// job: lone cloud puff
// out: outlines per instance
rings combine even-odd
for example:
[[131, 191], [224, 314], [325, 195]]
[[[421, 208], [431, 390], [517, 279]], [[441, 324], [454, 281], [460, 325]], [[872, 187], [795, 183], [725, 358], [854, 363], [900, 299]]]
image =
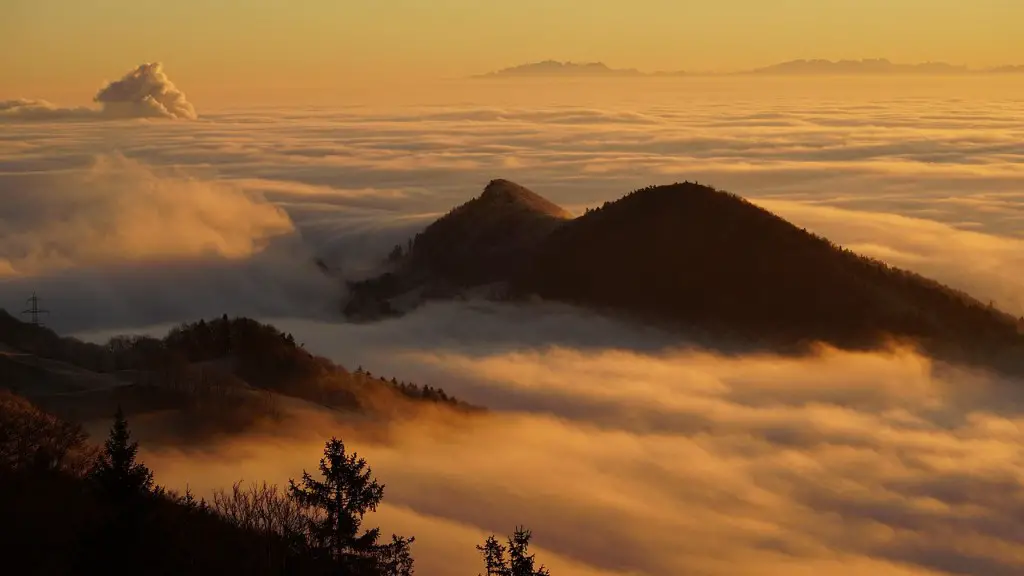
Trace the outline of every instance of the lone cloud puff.
[[131, 117], [160, 117], [190, 119], [197, 119], [194, 107], [186, 99], [184, 93], [177, 89], [163, 71], [161, 63], [144, 63], [118, 80], [110, 83], [98, 92], [93, 101], [103, 104], [103, 111], [119, 115], [123, 113]]
[[118, 80], [109, 83], [96, 94], [93, 100], [101, 105], [100, 109], [80, 107], [74, 108], [59, 107], [43, 100], [21, 99], [0, 101], [0, 119], [25, 120], [109, 119], [142, 118], [196, 119], [197, 115], [194, 107], [164, 73], [161, 62], [141, 64]]

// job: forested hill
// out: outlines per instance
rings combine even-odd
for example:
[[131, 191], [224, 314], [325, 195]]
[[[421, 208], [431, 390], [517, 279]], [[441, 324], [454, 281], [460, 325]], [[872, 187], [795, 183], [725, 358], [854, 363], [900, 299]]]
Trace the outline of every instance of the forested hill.
[[822, 341], [849, 347], [872, 346], [889, 337], [910, 338], [934, 349], [985, 360], [1014, 361], [1008, 352], [1024, 350], [1018, 319], [925, 277], [853, 253], [731, 193], [692, 183], [684, 183], [640, 189], [569, 222], [546, 238], [526, 274], [513, 279], [517, 289], [547, 298], [625, 311], [638, 315], [769, 342]]
[[474, 409], [440, 389], [376, 377], [361, 369], [350, 371], [322, 357], [315, 356], [296, 343], [292, 335], [248, 318], [202, 320], [173, 328], [163, 339], [144, 336], [118, 336], [103, 346], [61, 336], [49, 329], [22, 322], [0, 309], [0, 371], [5, 387], [65, 416], [84, 419], [92, 414], [110, 415], [114, 404], [122, 403], [129, 412], [202, 405], [215, 411], [220, 407], [226, 420], [244, 404], [250, 414], [254, 404], [271, 398], [275, 394], [295, 397], [333, 408], [361, 409], [389, 394], [420, 402], [439, 402], [456, 409]]
[[504, 279], [510, 269], [517, 269], [530, 257], [539, 241], [572, 217], [570, 213], [526, 188], [505, 180], [494, 180], [488, 184], [481, 195], [456, 208], [430, 225], [413, 239], [411, 251], [403, 264], [413, 271], [443, 278], [457, 285], [478, 284]]
[[[527, 242], [502, 244], [502, 257], [480, 265], [481, 250], [462, 229], [474, 229], [470, 221], [422, 245], [427, 233], [420, 235], [406, 253], [392, 253], [398, 264], [386, 283], [376, 279], [353, 286], [360, 302], [376, 300], [382, 310], [417, 283], [402, 274], [409, 262], [433, 262], [419, 254], [420, 250], [447, 254], [442, 266], [435, 266], [431, 272], [452, 282], [462, 293], [481, 283], [504, 283], [503, 297], [525, 299], [534, 296], [591, 307], [725, 338], [786, 350], [816, 341], [857, 348], [878, 346], [891, 339], [913, 341], [942, 356], [1020, 372], [1024, 359], [1024, 343], [1020, 320], [933, 280], [853, 253], [731, 193], [687, 182], [639, 189], [576, 218], [554, 220], [549, 228], [532, 228]], [[470, 219], [466, 210], [457, 209], [448, 218]], [[507, 219], [523, 212], [510, 210]]]
[[446, 298], [456, 295], [462, 288], [486, 285], [507, 280], [510, 273], [520, 270], [526, 265], [541, 241], [554, 230], [573, 217], [569, 212], [522, 186], [506, 180], [498, 179], [490, 182], [480, 195], [454, 208], [403, 244], [396, 245], [388, 257], [390, 271], [376, 278], [350, 284], [353, 297], [345, 306], [345, 313], [353, 318], [399, 313], [405, 306], [400, 302], [387, 300], [392, 297], [411, 292], [414, 300], [420, 297]]

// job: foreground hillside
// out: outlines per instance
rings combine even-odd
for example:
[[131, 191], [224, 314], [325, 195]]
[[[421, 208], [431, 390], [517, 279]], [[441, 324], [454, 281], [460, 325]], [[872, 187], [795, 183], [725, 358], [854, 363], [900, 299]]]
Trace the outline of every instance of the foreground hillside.
[[[482, 258], [472, 236], [452, 233], [441, 239], [418, 237], [384, 284], [377, 279], [353, 286], [357, 301], [401, 299], [423, 276], [424, 252], [448, 254], [443, 266], [429, 266], [432, 282], [443, 278], [466, 294], [483, 283], [502, 285], [501, 296], [521, 299], [535, 296], [628, 315], [643, 320], [769, 347], [786, 348], [821, 340], [842, 347], [874, 347], [892, 338], [910, 340], [953, 359], [983, 363], [1014, 371], [1021, 368], [1024, 344], [1018, 320], [935, 281], [848, 251], [732, 194], [691, 182], [640, 189], [575, 219], [560, 219], [549, 228], [530, 229], [528, 242], [512, 243], [500, 261], [512, 265], [479, 264]], [[464, 206], [434, 224], [458, 231], [474, 227]], [[527, 211], [517, 204], [516, 215]], [[418, 275], [405, 274], [414, 267]]]
[[[214, 491], [210, 499], [165, 490], [138, 456], [139, 447], [120, 408], [103, 447], [91, 444], [81, 425], [49, 414], [15, 394], [0, 389], [0, 507], [5, 535], [0, 541], [0, 556], [18, 575], [127, 574], [172, 575], [280, 575], [411, 576], [414, 572], [413, 537], [384, 536], [378, 528], [369, 528], [366, 514], [377, 509], [386, 488], [375, 479], [367, 463], [337, 438], [327, 440], [319, 469], [304, 470], [284, 488], [267, 483], [235, 484], [229, 489]], [[533, 570], [534, 560], [527, 550], [531, 533], [517, 529], [505, 547], [492, 536], [479, 546], [488, 574], [522, 574], [526, 576], [549, 576], [544, 568]], [[511, 573], [512, 566], [524, 569]]]

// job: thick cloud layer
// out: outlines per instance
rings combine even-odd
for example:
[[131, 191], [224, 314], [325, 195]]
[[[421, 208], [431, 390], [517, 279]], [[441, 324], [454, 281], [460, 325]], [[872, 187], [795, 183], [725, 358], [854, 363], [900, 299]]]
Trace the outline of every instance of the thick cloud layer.
[[162, 118], [195, 120], [197, 116], [195, 109], [182, 92], [174, 85], [163, 71], [161, 62], [143, 63], [118, 80], [108, 83], [92, 99], [101, 105], [100, 110], [82, 107], [72, 108], [60, 107], [43, 100], [19, 99], [0, 102], [0, 120], [35, 120], [44, 121], [141, 118]]
[[[402, 319], [367, 325], [333, 324], [340, 288], [308, 264], [313, 255], [324, 257], [344, 275], [358, 272], [435, 216], [476, 194], [493, 177], [513, 179], [578, 212], [646, 184], [693, 179], [737, 192], [802, 225], [864, 252], [925, 273], [1024, 315], [1019, 267], [1024, 227], [1024, 157], [1021, 101], [953, 97], [951, 87], [865, 96], [839, 89], [828, 97], [808, 98], [797, 88], [778, 98], [773, 84], [736, 86], [685, 84], [623, 102], [470, 105], [388, 110], [361, 108], [208, 114], [203, 122], [10, 123], [0, 134], [0, 183], [9, 210], [0, 250], [18, 276], [0, 286], [4, 307], [15, 308], [36, 288], [62, 330], [103, 330], [193, 319], [200, 314], [251, 314], [271, 320], [311, 348], [350, 365], [433, 385], [503, 411], [475, 420], [424, 418], [377, 429], [311, 412], [287, 435], [227, 439], [203, 453], [169, 451], [144, 454], [162, 483], [205, 491], [241, 478], [281, 481], [314, 467], [325, 436], [343, 434], [389, 486], [379, 520], [385, 529], [415, 535], [419, 574], [478, 573], [480, 566], [473, 543], [525, 523], [536, 531], [539, 556], [560, 576], [686, 574], [995, 575], [1022, 573], [1024, 468], [1020, 451], [1024, 385], [937, 364], [909, 353], [850, 354], [827, 350], [806, 360], [681, 348], [679, 337], [593, 317], [564, 306], [433, 305]], [[124, 155], [115, 171], [92, 176], [96, 153]], [[147, 184], [126, 186], [122, 173]]]
[[83, 107], [71, 108], [62, 108], [44, 100], [20, 99], [0, 101], [0, 120], [6, 119], [13, 120], [54, 120], [77, 119], [88, 119], [93, 117], [97, 114], [95, 110]]
[[[386, 486], [385, 508], [372, 519], [385, 529], [418, 536], [415, 548], [419, 575], [475, 573], [481, 566], [473, 548], [486, 534], [525, 524], [535, 529], [539, 557], [559, 575], [626, 574], [782, 575], [799, 574], [881, 575], [1018, 574], [1024, 567], [1020, 513], [1024, 510], [1023, 395], [1021, 385], [935, 364], [910, 352], [846, 353], [826, 349], [813, 359], [790, 359], [768, 355], [725, 357], [697, 350], [637, 351], [557, 347], [495, 352], [486, 336], [456, 344], [464, 320], [499, 332], [507, 323], [481, 311], [470, 316], [430, 317], [436, 333], [416, 338], [415, 317], [391, 323], [377, 342], [403, 372], [504, 410], [478, 419], [425, 417], [382, 429], [309, 412], [280, 435], [230, 439], [197, 452], [158, 449], [143, 455], [163, 481], [203, 492], [239, 479], [285, 481], [314, 466], [324, 437], [337, 433], [369, 461]], [[366, 334], [353, 326], [307, 326], [307, 348], [345, 358]], [[637, 341], [634, 327], [608, 325], [583, 317], [561, 318], [564, 332], [616, 334], [627, 347]], [[519, 319], [546, 335], [543, 317]]]
[[33, 123], [10, 124], [0, 137], [0, 173], [54, 173], [91, 164], [95, 151], [121, 153], [148, 166], [183, 166], [264, 196], [287, 211], [304, 241], [348, 274], [362, 271], [426, 222], [477, 193], [493, 177], [511, 178], [577, 212], [643, 185], [686, 179], [709, 183], [739, 193], [816, 232], [888, 261], [929, 275], [1024, 316], [1019, 266], [1024, 226], [1024, 138], [1019, 101], [952, 98], [950, 86], [930, 93], [921, 89], [869, 98], [852, 89], [849, 96], [802, 100], [776, 96], [770, 83], [763, 86], [678, 85], [673, 93], [645, 94], [642, 102], [611, 102], [583, 107], [557, 102], [543, 106], [454, 106], [391, 110], [364, 108], [238, 112], [207, 116], [205, 122], [91, 123], [55, 126]]

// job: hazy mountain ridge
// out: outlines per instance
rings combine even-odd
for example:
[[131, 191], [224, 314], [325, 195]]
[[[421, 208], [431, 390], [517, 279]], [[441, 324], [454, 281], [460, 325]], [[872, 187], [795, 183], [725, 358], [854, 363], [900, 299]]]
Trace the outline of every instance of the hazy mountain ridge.
[[374, 411], [377, 405], [402, 398], [414, 401], [439, 402], [457, 409], [475, 409], [445, 394], [441, 389], [374, 377], [360, 368], [353, 372], [304, 350], [290, 335], [247, 318], [203, 320], [174, 328], [162, 339], [140, 336], [118, 336], [101, 346], [58, 335], [50, 329], [22, 322], [0, 309], [0, 388], [6, 388], [63, 417], [79, 421], [108, 416], [118, 404], [130, 413], [148, 413], [171, 410], [197, 417], [212, 430], [243, 428], [260, 419], [277, 417], [281, 404], [294, 399], [341, 410]]
[[[571, 220], [550, 220], [550, 227], [520, 228], [524, 237], [503, 245], [502, 259], [487, 259], [486, 244], [477, 246], [475, 231], [486, 227], [475, 221], [473, 207], [485, 202], [486, 193], [456, 209], [391, 255], [392, 270], [381, 277], [350, 285], [354, 294], [345, 311], [350, 315], [373, 318], [374, 312], [362, 307], [368, 301], [392, 314], [401, 313], [387, 303], [427, 285], [446, 285], [447, 291], [422, 291], [405, 306], [431, 298], [463, 297], [474, 293], [485, 297], [522, 300], [534, 296], [628, 315], [640, 319], [780, 348], [820, 341], [851, 348], [875, 347], [893, 338], [914, 341], [935, 352], [1018, 370], [1024, 343], [1019, 320], [932, 280], [856, 254], [796, 226], [738, 196], [693, 183], [643, 188]], [[523, 212], [517, 207], [504, 217], [512, 222]], [[481, 285], [501, 289], [481, 292]]]
[[474, 76], [478, 78], [499, 77], [559, 76], [641, 76], [646, 74], [635, 69], [619, 69], [611, 68], [602, 62], [580, 63], [568, 61], [545, 60], [540, 62], [530, 63], [504, 68], [496, 71]]
[[965, 66], [951, 64], [943, 62], [929, 62], [910, 64], [893, 63], [887, 59], [844, 60], [834, 61], [819, 59], [800, 59], [755, 69], [747, 73], [760, 74], [842, 74], [935, 74], [940, 75], [955, 74], [982, 73], [992, 71], [988, 69], [974, 71]]
[[797, 59], [748, 70], [728, 72], [714, 72], [668, 71], [645, 72], [635, 69], [618, 69], [610, 67], [603, 62], [579, 63], [550, 60], [524, 64], [474, 76], [475, 78], [570, 77], [658, 77], [675, 76], [790, 75], [940, 75], [1009, 74], [1024, 73], [1024, 65], [1008, 65], [976, 69], [944, 62], [896, 63], [884, 58], [855, 60]]

